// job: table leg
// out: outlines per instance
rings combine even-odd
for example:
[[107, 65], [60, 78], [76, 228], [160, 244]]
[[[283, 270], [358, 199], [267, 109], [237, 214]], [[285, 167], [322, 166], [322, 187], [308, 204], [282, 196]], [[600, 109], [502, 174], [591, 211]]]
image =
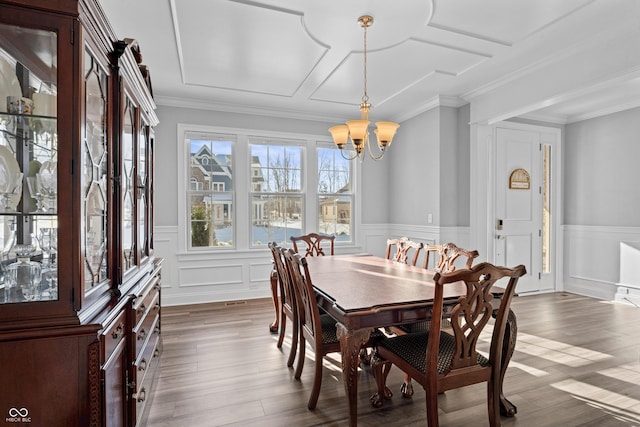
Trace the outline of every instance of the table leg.
[[512, 417], [517, 413], [517, 407], [506, 398], [503, 393], [503, 382], [506, 370], [513, 354], [515, 348], [517, 332], [517, 324], [516, 317], [512, 310], [509, 310], [506, 325], [502, 351], [502, 360], [500, 376], [500, 411], [503, 416]]
[[357, 384], [360, 348], [367, 342], [373, 329], [367, 328], [355, 330], [349, 330], [341, 323], [336, 323], [337, 332], [337, 336], [340, 342], [342, 362], [343, 380], [349, 408], [349, 426], [353, 427], [357, 426]]
[[274, 305], [275, 313], [275, 317], [274, 321], [270, 324], [269, 329], [272, 334], [278, 333], [279, 326], [280, 312], [280, 307], [277, 290], [278, 284], [278, 280], [277, 273], [275, 269], [271, 272], [270, 279], [270, 283], [272, 295], [272, 300]]

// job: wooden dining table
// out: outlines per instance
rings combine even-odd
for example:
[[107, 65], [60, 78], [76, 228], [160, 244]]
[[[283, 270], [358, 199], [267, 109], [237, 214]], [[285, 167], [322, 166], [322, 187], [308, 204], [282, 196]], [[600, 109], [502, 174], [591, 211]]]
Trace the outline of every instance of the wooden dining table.
[[[337, 320], [337, 335], [340, 341], [343, 380], [349, 408], [349, 426], [357, 426], [357, 385], [360, 348], [369, 338], [374, 328], [413, 323], [430, 319], [434, 295], [433, 271], [366, 254], [317, 257], [307, 257], [311, 277], [317, 297], [318, 305]], [[500, 406], [502, 415], [513, 416], [518, 409], [502, 394], [502, 381], [515, 346], [517, 328], [515, 315], [510, 311], [507, 322], [502, 358], [502, 370], [500, 380]], [[466, 290], [464, 283], [445, 287], [444, 302], [445, 315], [451, 311], [457, 300]], [[501, 289], [494, 289], [494, 302], [497, 309], [501, 295]]]

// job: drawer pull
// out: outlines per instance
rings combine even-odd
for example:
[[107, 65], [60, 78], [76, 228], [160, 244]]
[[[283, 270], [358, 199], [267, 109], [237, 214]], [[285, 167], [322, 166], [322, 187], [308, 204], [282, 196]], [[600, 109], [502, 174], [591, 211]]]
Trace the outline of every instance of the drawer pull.
[[147, 363], [146, 359], [142, 358], [138, 367], [138, 370], [141, 371], [145, 371], [147, 367]]
[[124, 328], [124, 324], [121, 322], [112, 333], [112, 338], [114, 339], [118, 339], [122, 335]]
[[146, 332], [144, 328], [140, 330], [137, 337], [137, 340], [143, 340], [146, 336]]
[[137, 309], [137, 313], [140, 314], [144, 313], [144, 312], [146, 308], [147, 307], [143, 304], [141, 304], [141, 306]]
[[160, 356], [160, 350], [156, 348], [154, 352], [153, 357], [155, 358]]
[[161, 307], [159, 303], [156, 303], [154, 306], [154, 310], [157, 311], [159, 311]]
[[143, 387], [140, 391], [139, 393], [135, 393], [133, 394], [133, 398], [138, 402], [144, 402], [144, 401], [146, 397], [146, 389]]
[[161, 333], [160, 332], [160, 325], [157, 325], [154, 329], [154, 333], [157, 334]]

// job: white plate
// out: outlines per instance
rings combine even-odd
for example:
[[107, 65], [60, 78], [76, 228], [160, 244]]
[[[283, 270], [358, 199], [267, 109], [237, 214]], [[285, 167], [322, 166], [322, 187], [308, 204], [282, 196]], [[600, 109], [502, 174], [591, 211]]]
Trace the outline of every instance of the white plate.
[[22, 95], [21, 88], [15, 72], [11, 64], [0, 55], [0, 113], [6, 112], [6, 103], [7, 97], [12, 96], [21, 97]]

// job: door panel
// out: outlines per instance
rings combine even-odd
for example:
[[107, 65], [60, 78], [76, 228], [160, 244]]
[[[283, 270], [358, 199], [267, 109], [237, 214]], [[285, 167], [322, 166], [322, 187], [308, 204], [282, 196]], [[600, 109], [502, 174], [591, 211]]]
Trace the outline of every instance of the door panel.
[[511, 267], [521, 264], [526, 265], [527, 275], [520, 279], [516, 292], [520, 293], [540, 291], [539, 279], [541, 270], [541, 241], [542, 215], [540, 181], [541, 169], [540, 138], [538, 132], [512, 129], [496, 128], [496, 178], [495, 235], [496, 239], [495, 250], [495, 264]]

